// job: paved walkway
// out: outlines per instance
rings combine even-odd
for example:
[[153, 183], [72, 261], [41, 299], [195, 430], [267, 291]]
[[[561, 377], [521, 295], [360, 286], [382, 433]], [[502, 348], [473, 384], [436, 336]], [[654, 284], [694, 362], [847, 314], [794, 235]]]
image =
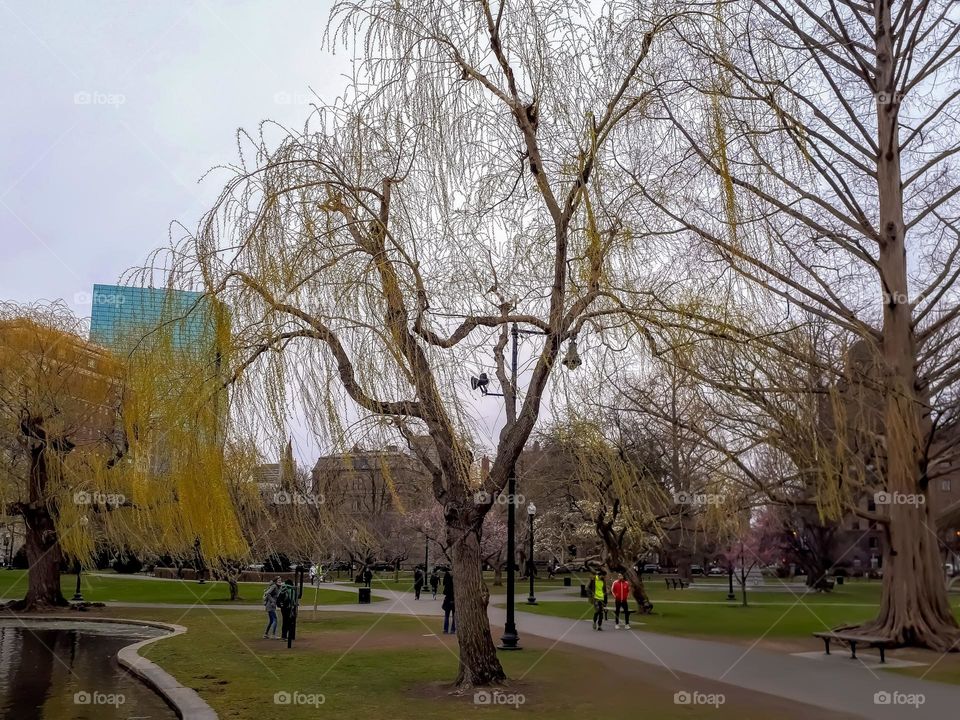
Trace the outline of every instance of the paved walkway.
[[[858, 660], [851, 660], [840, 647], [835, 655], [813, 659], [731, 644], [632, 630], [628, 631], [609, 629], [601, 633], [593, 631], [589, 619], [578, 621], [523, 612], [522, 601], [517, 603], [517, 623], [521, 638], [528, 634], [663, 667], [680, 679], [681, 674], [710, 680], [872, 720], [894, 720], [956, 717], [960, 702], [960, 687], [917, 679], [877, 669]], [[441, 616], [440, 599], [432, 600], [428, 593], [417, 602], [412, 593], [372, 588], [372, 594], [385, 600], [367, 605], [319, 605], [321, 612], [336, 612]], [[149, 603], [107, 603], [113, 607], [197, 608], [201, 605]], [[505, 620], [505, 609], [490, 606], [489, 614], [495, 636]], [[891, 697], [906, 701], [910, 696], [923, 697], [923, 704], [918, 707], [902, 703], [878, 704], [875, 699]], [[218, 604], [210, 608], [264, 612], [258, 605], [231, 606]], [[356, 593], [356, 586], [324, 584], [320, 587]], [[690, 693], [700, 691], [694, 678], [687, 689]], [[306, 603], [302, 609], [312, 612], [312, 605]], [[493, 596], [493, 602], [503, 602], [504, 598]]]

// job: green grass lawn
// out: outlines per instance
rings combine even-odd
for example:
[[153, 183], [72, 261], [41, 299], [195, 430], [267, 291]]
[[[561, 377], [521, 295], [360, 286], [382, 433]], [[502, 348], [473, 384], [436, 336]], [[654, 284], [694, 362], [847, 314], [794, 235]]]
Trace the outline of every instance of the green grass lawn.
[[[229, 603], [229, 585], [224, 582], [207, 582], [202, 585], [194, 581], [158, 580], [134, 576], [112, 575], [94, 575], [83, 573], [80, 578], [84, 600], [105, 602], [184, 603]], [[0, 574], [0, 602], [22, 598], [27, 591], [26, 571], [5, 571]], [[357, 602], [357, 594], [327, 589], [318, 589], [305, 586], [302, 603], [313, 606], [315, 598], [319, 604], [348, 604]], [[240, 583], [240, 599], [233, 604], [251, 604], [260, 605], [265, 584], [255, 583]], [[67, 599], [74, 595], [76, 584], [76, 575], [62, 575], [61, 580], [62, 592]]]
[[[196, 690], [224, 720], [257, 720], [278, 715], [290, 720], [315, 717], [433, 720], [518, 717], [515, 705], [477, 705], [473, 693], [453, 695], [451, 684], [457, 668], [457, 649], [454, 637], [438, 635], [438, 619], [333, 613], [306, 613], [301, 617], [296, 645], [289, 651], [283, 643], [260, 639], [263, 621], [257, 614], [240, 613], [113, 608], [98, 613], [172, 621], [188, 626], [188, 633], [150, 645], [141, 653], [173, 674], [181, 683]], [[503, 691], [524, 696], [519, 711], [523, 717], [557, 720], [581, 720], [585, 717], [624, 718], [638, 716], [670, 720], [699, 717], [690, 707], [674, 704], [674, 694], [680, 690], [726, 693], [726, 702], [717, 709], [708, 707], [709, 717], [718, 720], [758, 720], [774, 717], [789, 720], [811, 717], [811, 708], [702, 680], [674, 676], [662, 668], [631, 663], [604, 654], [528, 639], [522, 652], [500, 655], [511, 682]], [[324, 700], [320, 705], [275, 704], [276, 693], [299, 694], [300, 700]], [[817, 713], [818, 717], [837, 718], [829, 713]]]

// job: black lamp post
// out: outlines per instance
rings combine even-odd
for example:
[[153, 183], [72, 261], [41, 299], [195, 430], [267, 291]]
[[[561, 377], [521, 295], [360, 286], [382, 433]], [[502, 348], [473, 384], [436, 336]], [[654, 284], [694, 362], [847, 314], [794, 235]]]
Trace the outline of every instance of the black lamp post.
[[536, 513], [536, 507], [532, 502], [527, 505], [527, 512], [529, 520], [529, 582], [530, 586], [529, 595], [527, 601], [527, 605], [537, 605], [534, 586], [535, 580], [534, 543], [534, 520]]
[[[516, 517], [516, 471], [515, 462], [511, 462], [508, 472], [507, 492], [508, 496], [506, 619], [504, 632], [499, 650], [521, 650], [515, 620], [515, 562], [516, 554], [515, 539]], [[518, 338], [521, 333], [533, 335], [545, 334], [540, 330], [521, 330], [515, 322], [511, 327], [512, 346], [511, 351], [511, 386], [513, 388], [515, 404], [517, 399]], [[571, 337], [562, 364], [571, 371], [577, 369], [582, 363], [577, 350], [576, 339]], [[477, 377], [471, 377], [471, 388], [480, 390], [482, 395], [504, 396], [503, 393], [492, 393], [487, 390], [489, 379], [486, 373], [482, 373]]]
[[75, 593], [73, 597], [72, 596], [72, 601], [82, 602], [83, 598], [81, 590], [81, 566], [78, 560], [76, 563], [76, 584]]
[[424, 572], [424, 579], [426, 582], [427, 575], [429, 571], [429, 539], [425, 534], [425, 549]]
[[734, 572], [733, 563], [731, 562], [728, 567], [728, 579], [729, 583], [727, 600], [732, 601], [736, 599], [733, 587], [733, 580]]

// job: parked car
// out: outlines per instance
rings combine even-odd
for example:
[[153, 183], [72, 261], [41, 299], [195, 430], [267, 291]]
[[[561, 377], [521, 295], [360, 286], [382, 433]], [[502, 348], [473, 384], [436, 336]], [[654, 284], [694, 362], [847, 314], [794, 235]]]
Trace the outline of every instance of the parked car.
[[708, 569], [708, 575], [713, 576], [724, 576], [728, 574], [728, 570], [724, 568], [718, 566], [714, 566]]
[[653, 563], [649, 563], [643, 565], [641, 572], [643, 574], [657, 574], [661, 573], [661, 568], [659, 564]]
[[374, 571], [382, 572], [394, 570], [394, 564], [387, 562], [379, 561], [371, 564], [370, 568]]
[[703, 566], [696, 564], [690, 566], [690, 573], [692, 576], [696, 575], [700, 575], [700, 576], [704, 575], [704, 571]]

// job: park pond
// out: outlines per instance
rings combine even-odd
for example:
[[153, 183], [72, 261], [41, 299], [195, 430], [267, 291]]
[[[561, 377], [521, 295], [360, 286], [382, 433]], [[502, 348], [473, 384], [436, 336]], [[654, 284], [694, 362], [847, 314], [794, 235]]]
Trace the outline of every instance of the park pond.
[[0, 623], [0, 717], [21, 720], [126, 720], [133, 718], [156, 720], [175, 720], [176, 715], [161, 697], [120, 666], [116, 656], [119, 649], [142, 640], [165, 635], [163, 630], [149, 626], [75, 621], [41, 621], [2, 619]]

